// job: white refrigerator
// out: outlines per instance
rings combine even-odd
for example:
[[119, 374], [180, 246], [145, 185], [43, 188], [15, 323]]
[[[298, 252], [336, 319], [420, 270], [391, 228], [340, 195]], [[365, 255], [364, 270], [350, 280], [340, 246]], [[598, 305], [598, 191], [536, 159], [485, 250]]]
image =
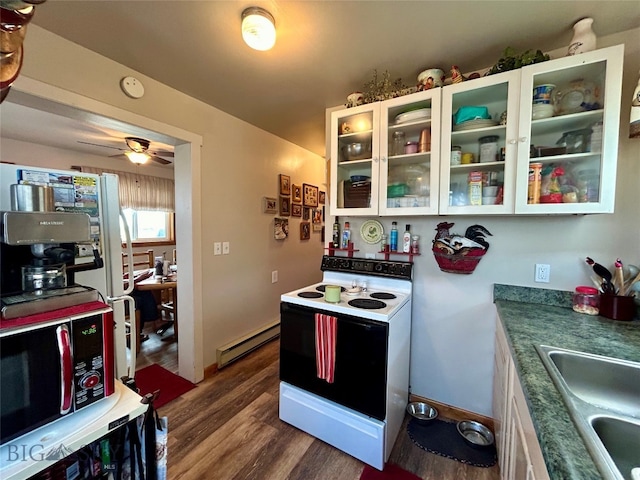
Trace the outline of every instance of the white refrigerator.
[[[103, 261], [103, 267], [75, 273], [75, 283], [96, 289], [102, 296], [101, 300], [111, 305], [114, 311], [114, 319], [116, 323], [115, 342], [116, 379], [126, 376], [133, 377], [135, 372], [136, 348], [126, 349], [125, 302], [130, 302], [130, 311], [134, 312], [133, 300], [127, 295], [132, 287], [125, 291], [123, 283], [122, 252], [122, 242], [120, 232], [120, 220], [121, 212], [118, 193], [118, 176], [113, 174], [96, 175], [72, 170], [68, 171], [1, 163], [0, 168], [0, 212], [17, 210], [15, 195], [12, 206], [11, 185], [41, 185], [49, 187], [48, 192], [53, 191], [53, 207], [55, 211], [72, 212], [81, 212], [89, 214], [91, 223], [91, 242], [86, 244], [78, 244], [75, 261], [76, 264], [93, 262], [95, 248]], [[137, 334], [134, 315], [131, 315], [132, 345], [136, 345], [133, 336]], [[127, 239], [127, 249], [131, 258], [131, 242]]]

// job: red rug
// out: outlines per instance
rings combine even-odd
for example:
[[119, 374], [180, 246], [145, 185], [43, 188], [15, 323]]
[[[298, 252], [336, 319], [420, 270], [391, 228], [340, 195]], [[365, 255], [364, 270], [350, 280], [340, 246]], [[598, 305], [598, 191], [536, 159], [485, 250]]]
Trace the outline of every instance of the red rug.
[[421, 480], [421, 478], [412, 473], [405, 470], [394, 464], [387, 463], [382, 472], [366, 464], [359, 480]]
[[181, 395], [194, 388], [196, 385], [156, 364], [153, 364], [135, 372], [135, 378], [136, 384], [142, 396], [148, 393], [152, 393], [159, 389], [159, 397], [153, 402], [156, 409], [170, 402]]

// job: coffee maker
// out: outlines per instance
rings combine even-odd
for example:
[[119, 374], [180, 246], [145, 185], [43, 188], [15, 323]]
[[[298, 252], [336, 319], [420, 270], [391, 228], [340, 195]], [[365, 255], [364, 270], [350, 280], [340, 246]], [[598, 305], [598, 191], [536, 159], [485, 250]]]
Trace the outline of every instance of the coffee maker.
[[10, 211], [1, 213], [0, 236], [0, 288], [2, 304], [2, 319], [9, 319], [83, 303], [98, 299], [97, 292], [92, 289], [75, 285], [74, 272], [103, 268], [103, 263], [96, 245], [92, 245], [93, 257], [90, 262], [76, 263], [76, 253], [79, 246], [91, 243], [91, 234], [90, 217], [87, 213]]

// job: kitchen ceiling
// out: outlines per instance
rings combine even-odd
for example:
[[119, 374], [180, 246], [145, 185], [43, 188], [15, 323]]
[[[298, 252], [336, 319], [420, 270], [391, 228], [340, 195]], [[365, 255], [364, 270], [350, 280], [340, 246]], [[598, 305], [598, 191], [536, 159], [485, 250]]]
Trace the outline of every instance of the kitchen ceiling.
[[[78, 1], [50, 0], [37, 7], [33, 22], [41, 27], [320, 155], [325, 154], [325, 109], [345, 103], [347, 94], [363, 89], [376, 69], [379, 75], [388, 70], [392, 80], [400, 77], [405, 85], [414, 86], [419, 71], [436, 66], [448, 72], [453, 63], [464, 72], [481, 70], [494, 64], [508, 45], [520, 52], [528, 49], [548, 51], [568, 45], [573, 33], [571, 25], [584, 16], [594, 17], [593, 29], [599, 37], [640, 26], [640, 3], [633, 1], [257, 1]], [[266, 53], [252, 50], [243, 43], [240, 30], [240, 13], [252, 4], [266, 8], [275, 16], [278, 37], [275, 47]], [[46, 124], [36, 128], [30, 123], [31, 142], [47, 144], [47, 136], [61, 143], [69, 138], [67, 148], [79, 151], [77, 124], [75, 135], [47, 134]], [[11, 126], [14, 116], [17, 121], [22, 115], [3, 106], [2, 137], [8, 137], [20, 128]], [[80, 130], [84, 140], [109, 137], [115, 133], [86, 126]], [[28, 112], [28, 122], [35, 122], [38, 112]], [[105, 156], [115, 152], [103, 148]]]

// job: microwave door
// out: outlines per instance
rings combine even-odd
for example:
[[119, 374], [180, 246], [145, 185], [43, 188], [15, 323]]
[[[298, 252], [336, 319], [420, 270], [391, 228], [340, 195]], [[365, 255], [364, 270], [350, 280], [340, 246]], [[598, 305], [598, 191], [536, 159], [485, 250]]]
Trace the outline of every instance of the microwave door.
[[0, 391], [0, 443], [4, 443], [21, 435], [57, 419], [70, 411], [73, 397], [71, 358], [71, 352], [67, 348], [69, 341], [69, 324], [59, 324], [0, 337], [0, 355], [1, 359], [0, 380], [2, 387]]

